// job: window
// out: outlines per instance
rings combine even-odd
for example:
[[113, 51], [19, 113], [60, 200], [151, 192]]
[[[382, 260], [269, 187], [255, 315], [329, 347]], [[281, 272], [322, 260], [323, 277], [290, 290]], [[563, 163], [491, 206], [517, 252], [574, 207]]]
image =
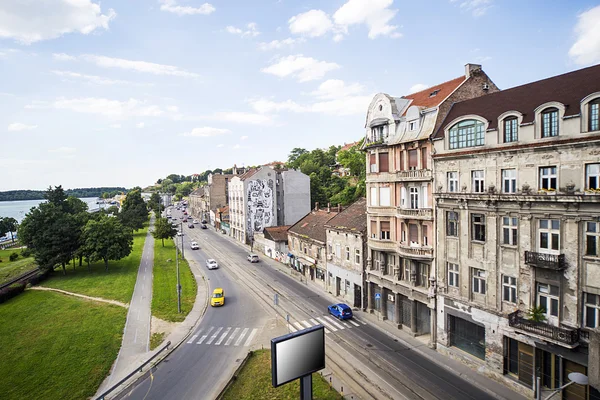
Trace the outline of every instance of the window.
[[399, 170], [402, 171], [405, 169], [404, 162], [404, 151], [400, 151], [399, 154]]
[[416, 285], [419, 286], [427, 288], [429, 285], [429, 270], [430, 266], [426, 264], [420, 263], [418, 263], [418, 269], [417, 280]]
[[448, 212], [447, 213], [447, 230], [446, 235], [449, 236], [454, 237], [458, 237], [458, 226], [459, 228], [458, 213], [456, 212], [450, 211]]
[[600, 295], [592, 294], [588, 293], [584, 293], [585, 297], [584, 314], [583, 318], [584, 320], [584, 326], [588, 328], [598, 328], [600, 325], [599, 321], [600, 317]]
[[406, 242], [406, 227], [404, 223], [401, 223], [401, 242]]
[[421, 243], [425, 246], [428, 246], [428, 227], [427, 225], [423, 225], [422, 228], [423, 242]]
[[360, 264], [361, 262], [361, 256], [360, 251], [359, 249], [355, 249], [355, 262], [356, 264]]
[[558, 318], [559, 302], [559, 290], [557, 286], [552, 285], [548, 284], [538, 283], [537, 286], [537, 305], [543, 308], [547, 317], [553, 316]]
[[350, 248], [348, 247], [345, 248], [346, 256], [346, 260], [349, 261], [350, 261]]
[[550, 167], [540, 167], [540, 190], [546, 190], [555, 191], [557, 188], [557, 169], [554, 165]]
[[586, 230], [585, 234], [586, 238], [586, 246], [585, 255], [592, 256], [600, 256], [600, 223], [594, 222], [586, 222]]
[[382, 126], [377, 126], [372, 128], [371, 133], [372, 131], [372, 141], [378, 141], [386, 137], [387, 130], [385, 126], [381, 125]]
[[376, 173], [377, 172], [376, 155], [377, 154], [370, 154], [369, 159], [370, 169], [368, 170], [372, 173]]
[[417, 129], [418, 124], [417, 121], [411, 121], [413, 122], [409, 122], [409, 131], [413, 131]]
[[504, 120], [504, 143], [514, 142], [518, 140], [518, 130], [517, 123], [518, 121], [516, 117], [509, 117]]
[[380, 222], [381, 232], [380, 239], [383, 240], [390, 240], [390, 222], [388, 221], [382, 221]]
[[408, 151], [409, 163], [409, 170], [414, 170], [418, 169], [418, 153], [416, 149], [412, 150], [410, 150]]
[[458, 264], [448, 263], [447, 262], [448, 276], [448, 285], [454, 287], [459, 287], [459, 268]]
[[560, 220], [551, 220], [543, 219], [539, 221], [539, 248], [540, 252], [547, 253], [559, 253], [560, 231]]
[[371, 187], [370, 190], [370, 205], [372, 206], [376, 206], [378, 205], [377, 196], [377, 187]]
[[406, 202], [406, 188], [407, 187], [403, 186], [401, 188], [401, 207], [403, 207], [404, 209]]
[[592, 189], [596, 190], [600, 190], [600, 164], [586, 164], [586, 189], [590, 190]]
[[404, 265], [404, 270], [403, 279], [407, 281], [410, 281], [411, 279], [411, 267], [412, 261], [407, 259], [403, 259]]
[[483, 193], [484, 191], [484, 171], [482, 170], [478, 170], [476, 171], [472, 171], [472, 191], [476, 193]]
[[450, 149], [454, 149], [484, 145], [484, 124], [476, 120], [468, 120], [460, 122], [452, 127], [449, 131], [449, 143]]
[[503, 244], [508, 245], [518, 245], [517, 238], [517, 234], [518, 218], [514, 217], [503, 217]]
[[588, 112], [589, 116], [588, 131], [595, 131], [600, 130], [600, 98], [598, 98], [589, 103], [589, 108]]
[[428, 165], [427, 164], [427, 149], [428, 148], [424, 147], [422, 148], [421, 149], [421, 155], [422, 169], [427, 169]]
[[338, 244], [336, 244], [336, 258], [341, 259], [341, 246], [338, 242]]
[[486, 349], [485, 332], [485, 328], [484, 327], [455, 316], [448, 315], [448, 332], [450, 345], [458, 348], [470, 354], [483, 360], [485, 360]]
[[418, 209], [419, 207], [419, 188], [415, 187], [410, 187], [410, 208], [413, 209]]
[[372, 220], [371, 223], [371, 236], [372, 238], [376, 238], [377, 236], [377, 222]]
[[517, 296], [516, 277], [513, 277], [504, 275], [502, 284], [503, 288], [503, 295], [502, 300], [508, 302], [517, 304]]
[[517, 183], [516, 181], [517, 177], [517, 173], [516, 169], [506, 169], [502, 171], [502, 189], [504, 193], [516, 193], [516, 187]]
[[409, 224], [409, 240], [411, 243], [412, 244], [418, 244], [418, 226], [415, 224]]
[[486, 292], [486, 273], [484, 270], [473, 268], [472, 271], [472, 293], [485, 294]]
[[332, 245], [330, 244], [328, 244], [328, 253], [331, 254], [332, 254], [333, 250]]
[[391, 202], [390, 189], [390, 187], [380, 187], [379, 190], [379, 196], [380, 206], [390, 206]]
[[485, 241], [485, 216], [481, 214], [471, 214], [472, 228], [472, 240], [479, 241]]
[[459, 191], [459, 187], [458, 172], [454, 171], [455, 172], [449, 172], [447, 173], [448, 185], [448, 191], [454, 193]]
[[549, 108], [542, 112], [541, 116], [542, 120], [542, 135], [541, 133], [542, 138], [558, 136], [558, 108]]
[[389, 154], [387, 153], [379, 153], [379, 172], [389, 172]]

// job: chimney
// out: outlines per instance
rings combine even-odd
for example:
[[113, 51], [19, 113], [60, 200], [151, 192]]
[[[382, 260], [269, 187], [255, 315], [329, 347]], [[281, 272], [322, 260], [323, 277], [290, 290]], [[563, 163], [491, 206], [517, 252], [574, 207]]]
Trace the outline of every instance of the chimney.
[[337, 210], [337, 211], [339, 214], [342, 210], [341, 203], [338, 203]]
[[469, 63], [465, 65], [465, 77], [468, 79], [473, 73], [482, 69], [482, 66], [479, 64], [471, 64]]
[[315, 209], [313, 210], [318, 211], [319, 209], [319, 202], [315, 202]]
[[330, 213], [330, 204], [328, 201], [327, 206], [327, 212]]

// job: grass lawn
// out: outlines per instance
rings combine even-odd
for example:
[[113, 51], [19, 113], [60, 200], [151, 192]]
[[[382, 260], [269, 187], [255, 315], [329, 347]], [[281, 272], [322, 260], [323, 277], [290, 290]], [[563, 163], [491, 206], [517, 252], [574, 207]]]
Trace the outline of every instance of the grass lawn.
[[[8, 249], [6, 250], [0, 250], [0, 271], [0, 283], [29, 271], [38, 268], [33, 257], [24, 258], [21, 254], [21, 249]], [[19, 253], [19, 258], [13, 262], [9, 261], [9, 256], [14, 252]]]
[[88, 301], [56, 293], [30, 290], [0, 305], [0, 336], [2, 340], [2, 362], [0, 362], [0, 379], [1, 397], [5, 400], [38, 399], [85, 399], [93, 395], [109, 371], [118, 353], [125, 322], [127, 310], [121, 307]]
[[[223, 400], [249, 400], [258, 399], [281, 400], [294, 400], [298, 398], [300, 393], [300, 387], [298, 379], [277, 388], [273, 388], [271, 379], [271, 354], [269, 350], [258, 350], [252, 354], [243, 368], [237, 378], [224, 395]], [[317, 373], [313, 373], [313, 400], [341, 400], [342, 396], [333, 389], [330, 389], [327, 381]]]
[[147, 223], [144, 228], [134, 233], [134, 242], [131, 254], [125, 258], [118, 261], [110, 261], [106, 272], [103, 260], [92, 264], [88, 270], [85, 260], [81, 267], [77, 265], [75, 269], [71, 265], [66, 267], [66, 275], [63, 275], [62, 268], [56, 270], [49, 279], [41, 284], [43, 286], [60, 289], [71, 292], [129, 303], [132, 297], [147, 231]]
[[192, 308], [196, 298], [197, 288], [195, 279], [190, 269], [188, 262], [184, 259], [179, 259], [180, 283], [182, 285], [181, 302], [181, 313], [177, 313], [177, 280], [175, 256], [175, 249], [173, 240], [167, 239], [163, 248], [161, 240], [156, 240], [154, 250], [153, 285], [153, 293], [151, 311], [152, 315], [163, 320], [173, 322], [178, 322], [183, 321]]

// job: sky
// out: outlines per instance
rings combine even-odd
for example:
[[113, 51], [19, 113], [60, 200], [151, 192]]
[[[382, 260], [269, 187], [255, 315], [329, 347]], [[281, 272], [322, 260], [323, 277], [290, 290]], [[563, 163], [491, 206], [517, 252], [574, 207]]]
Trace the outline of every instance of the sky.
[[56, 184], [66, 188], [112, 186], [146, 186], [172, 173], [188, 175], [214, 169], [266, 164], [275, 161], [286, 161], [292, 148], [301, 147], [310, 150], [353, 142], [363, 137], [367, 107], [376, 93], [383, 92], [398, 97], [463, 75], [465, 63], [478, 63], [501, 90], [600, 63], [600, 2], [587, 0], [554, 1], [528, 0], [337, 0], [317, 1], [281, 0], [1, 0], [0, 11], [0, 190], [43, 189]]

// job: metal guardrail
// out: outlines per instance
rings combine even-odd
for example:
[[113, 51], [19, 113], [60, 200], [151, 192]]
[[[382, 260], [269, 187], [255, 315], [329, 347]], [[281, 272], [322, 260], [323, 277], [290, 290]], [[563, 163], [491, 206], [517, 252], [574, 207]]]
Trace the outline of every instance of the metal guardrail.
[[18, 276], [6, 282], [3, 282], [0, 286], [0, 290], [1, 290], [13, 284], [29, 278], [35, 275], [40, 272], [40, 271], [39, 267], [38, 269], [32, 270]]
[[521, 317], [519, 311], [516, 311], [508, 315], [509, 326], [531, 333], [558, 341], [559, 342], [569, 345], [575, 345], [579, 340], [579, 330], [554, 326], [541, 322], [532, 321]]
[[551, 254], [541, 253], [537, 252], [525, 251], [525, 263], [537, 267], [549, 269], [558, 271], [566, 268], [565, 258], [564, 254], [555, 255]]
[[105, 400], [107, 395], [108, 395], [127, 380], [135, 374], [142, 371], [142, 369], [154, 359], [161, 353], [171, 345], [170, 340], [165, 346], [136, 369], [123, 378], [118, 382], [101, 394], [96, 400]]

